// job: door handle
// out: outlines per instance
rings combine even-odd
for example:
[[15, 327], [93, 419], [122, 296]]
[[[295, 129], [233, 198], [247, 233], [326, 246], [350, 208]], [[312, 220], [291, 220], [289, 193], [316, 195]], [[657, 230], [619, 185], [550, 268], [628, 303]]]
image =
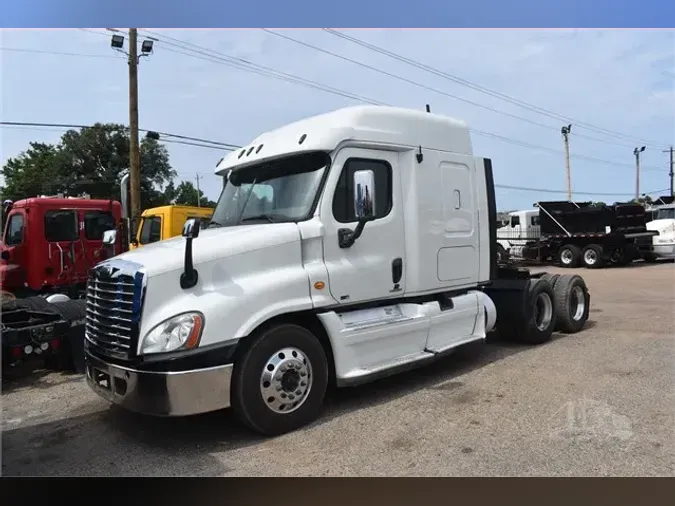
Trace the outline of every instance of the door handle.
[[395, 258], [392, 262], [392, 281], [394, 285], [398, 285], [402, 277], [402, 273], [403, 267], [401, 258]]

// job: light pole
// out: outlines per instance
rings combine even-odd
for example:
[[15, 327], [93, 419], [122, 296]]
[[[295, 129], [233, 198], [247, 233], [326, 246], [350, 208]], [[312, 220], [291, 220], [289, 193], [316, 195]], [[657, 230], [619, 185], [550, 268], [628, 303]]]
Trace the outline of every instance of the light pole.
[[636, 166], [635, 185], [635, 202], [639, 201], [640, 193], [639, 194], [640, 186], [640, 154], [646, 150], [646, 146], [639, 147], [641, 148], [636, 147], [633, 152], [635, 159]]
[[566, 175], [567, 194], [567, 198], [570, 203], [572, 200], [571, 177], [570, 161], [569, 142], [569, 135], [571, 131], [572, 124], [561, 127], [561, 133], [564, 139], [565, 153]]
[[129, 74], [129, 117], [130, 139], [130, 201], [131, 207], [130, 214], [133, 224], [139, 218], [141, 211], [140, 196], [141, 192], [140, 177], [140, 150], [138, 128], [138, 64], [141, 57], [146, 57], [153, 53], [154, 40], [149, 38], [142, 41], [140, 55], [137, 44], [137, 28], [130, 28], [128, 32], [129, 40], [129, 52], [124, 50], [124, 37], [118, 29], [107, 29], [114, 32], [111, 39], [111, 48], [126, 55], [128, 60]]

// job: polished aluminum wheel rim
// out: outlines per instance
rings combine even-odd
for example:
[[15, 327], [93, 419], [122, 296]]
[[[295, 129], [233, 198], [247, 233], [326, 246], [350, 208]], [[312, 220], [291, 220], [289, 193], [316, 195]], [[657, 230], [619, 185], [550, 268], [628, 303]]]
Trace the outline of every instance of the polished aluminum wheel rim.
[[299, 349], [292, 347], [287, 347], [278, 351], [267, 360], [263, 368], [260, 379], [260, 392], [267, 406], [274, 412], [285, 414], [295, 411], [305, 402], [311, 389], [313, 379], [311, 365], [305, 354]]

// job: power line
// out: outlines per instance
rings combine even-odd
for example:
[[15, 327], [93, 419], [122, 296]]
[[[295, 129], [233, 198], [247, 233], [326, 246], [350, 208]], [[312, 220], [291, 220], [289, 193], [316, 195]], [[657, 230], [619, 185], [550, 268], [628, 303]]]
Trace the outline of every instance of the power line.
[[[564, 194], [568, 191], [565, 190], [556, 190], [539, 188], [535, 188], [516, 186], [495, 184], [496, 188], [521, 191], [543, 193]], [[603, 192], [592, 192], [576, 191], [575, 189], [574, 194], [590, 196], [629, 196], [634, 197], [634, 194], [630, 193], [625, 193], [619, 192], [615, 193]], [[666, 191], [668, 189], [663, 189], [661, 190], [656, 190], [644, 193], [643, 195], [652, 195]]]
[[[389, 104], [366, 97], [357, 95], [296, 76], [285, 73], [281, 76], [275, 74], [277, 71], [268, 67], [259, 65], [240, 58], [232, 57], [207, 48], [147, 30], [143, 30], [160, 42], [186, 50], [184, 51], [172, 51], [189, 56], [195, 57], [216, 63], [220, 63], [243, 70], [265, 75], [298, 84], [303, 84], [327, 92], [374, 105], [391, 106]], [[562, 151], [555, 150], [547, 147], [530, 144], [511, 138], [471, 128], [470, 130], [476, 134], [493, 138], [516, 145], [549, 152], [562, 155]], [[572, 158], [614, 166], [633, 168], [631, 164], [600, 159], [583, 155], [573, 154]], [[645, 167], [644, 170], [663, 171], [664, 169]], [[194, 52], [201, 56], [196, 56]]]
[[[24, 122], [0, 121], [0, 126], [24, 128], [27, 127], [44, 127], [51, 128], [74, 129], [82, 129], [93, 128], [93, 125], [69, 124], [57, 123]], [[214, 145], [222, 149], [229, 150], [240, 148], [242, 146], [195, 137], [182, 135], [139, 128], [139, 131], [157, 133], [161, 136], [208, 144]], [[162, 141], [171, 141], [168, 139], [162, 139]]]
[[[332, 52], [319, 47], [273, 31], [268, 29], [262, 29], [266, 32], [312, 49], [352, 63], [390, 77], [421, 87], [430, 91], [462, 101], [477, 107], [481, 108], [535, 125], [543, 128], [557, 130], [557, 127], [547, 125], [479, 103], [439, 90], [423, 84], [377, 68], [359, 61]], [[0, 48], [10, 50], [60, 55], [109, 58], [121, 58], [116, 56], [98, 55], [94, 55], [48, 51], [16, 49], [12, 48]], [[288, 82], [295, 82], [298, 84], [305, 84], [297, 81], [297, 77], [287, 74], [274, 75], [276, 71], [267, 67], [260, 66], [265, 72], [256, 71], [252, 68], [246, 69], [260, 74], [272, 77], [277, 77]], [[605, 139], [601, 139], [594, 137], [581, 134], [577, 134], [577, 137], [585, 138], [594, 141], [626, 147], [631, 147], [628, 145]], [[232, 57], [228, 57], [235, 68], [242, 68], [242, 65], [254, 66], [254, 64], [245, 60]], [[370, 46], [369, 44], [341, 33], [339, 37], [353, 39], [355, 43], [361, 43], [360, 45]], [[339, 91], [341, 95], [350, 98], [354, 98], [365, 99], [351, 93], [347, 94], [333, 88], [334, 91]], [[312, 82], [313, 86], [324, 91], [328, 91], [328, 87]], [[196, 55], [173, 49], [172, 52], [189, 56], [196, 57]], [[98, 35], [108, 36], [106, 34], [87, 29], [81, 29], [81, 30]], [[186, 45], [198, 46], [166, 36], [167, 39], [171, 39]], [[385, 105], [376, 101], [364, 99], [370, 103]], [[212, 61], [216, 56], [208, 55], [207, 61]], [[592, 160], [592, 157], [584, 157], [580, 159]], [[147, 32], [154, 35], [160, 35], [153, 32], [149, 31]], [[330, 33], [334, 35], [339, 32], [334, 33], [326, 29]]]
[[[158, 133], [162, 137], [167, 137], [186, 140], [195, 142], [191, 143], [181, 143], [187, 145], [191, 145], [198, 146], [194, 143], [210, 144], [214, 146], [207, 146], [199, 145], [199, 147], [215, 147], [215, 148], [229, 151], [241, 148], [242, 146], [234, 144], [209, 140], [201, 138], [170, 133], [153, 130], [139, 129], [140, 131], [149, 132], [149, 131]], [[534, 149], [553, 154], [563, 154], [562, 151], [533, 144], [496, 134], [475, 129], [471, 129], [472, 133], [492, 138], [507, 143], [530, 149]], [[71, 128], [91, 128], [91, 125], [64, 124], [58, 123], [14, 122], [4, 121], [0, 121], [0, 126], [17, 127], [21, 128], [30, 127], [56, 127], [68, 129]], [[577, 159], [599, 164], [603, 164], [611, 166], [622, 166], [633, 168], [633, 165], [583, 155], [573, 154], [570, 157]], [[662, 169], [645, 167], [640, 170], [663, 172], [667, 172], [667, 169]], [[170, 139], [162, 138], [162, 141], [171, 142]], [[177, 144], [182, 144], [174, 140], [173, 142]]]
[[531, 111], [554, 118], [561, 121], [570, 122], [605, 135], [620, 137], [630, 140], [639, 140], [641, 143], [653, 146], [658, 145], [659, 149], [665, 145], [658, 142], [652, 143], [639, 138], [601, 127], [566, 116], [535, 105], [503, 93], [492, 90], [467, 80], [418, 62], [370, 43], [336, 30], [328, 28], [322, 28], [323, 31], [378, 53], [384, 55], [438, 76], [452, 81], [463, 86], [467, 87], [488, 95], [508, 102]]
[[[63, 128], [92, 128], [87, 126], [67, 124], [35, 123], [5, 122], [0, 122], [1, 126], [10, 126], [24, 129], [26, 124], [34, 127], [49, 126], [57, 126]], [[212, 149], [227, 150], [232, 150], [241, 148], [242, 146], [224, 143], [227, 147], [220, 147], [181, 140], [169, 139], [162, 139], [162, 142], [174, 143], [179, 144]], [[557, 190], [537, 188], [518, 186], [495, 184], [495, 188], [513, 190], [542, 193], [547, 193], [564, 194], [567, 190]], [[573, 193], [581, 195], [604, 196], [626, 196], [633, 194], [621, 193], [614, 193], [592, 192], [576, 191]], [[100, 180], [82, 180], [74, 182], [74, 184], [105, 184], [118, 181]], [[659, 193], [666, 191], [667, 190], [660, 190], [644, 193], [648, 195]], [[199, 139], [193, 137], [185, 136], [178, 136], [187, 139]], [[188, 175], [188, 173], [176, 172], [177, 175]], [[163, 134], [177, 136], [177, 134], [167, 134]], [[217, 141], [204, 141], [213, 143]]]
[[179, 140], [165, 139], [161, 139], [161, 142], [166, 143], [171, 143], [189, 146], [193, 146], [198, 147], [218, 150], [221, 151], [225, 150], [226, 151], [232, 151], [238, 148], [232, 147], [225, 147], [205, 144], [186, 141]]
[[375, 105], [386, 105], [378, 101], [336, 88], [280, 71], [271, 68], [263, 65], [256, 64], [244, 59], [226, 55], [210, 49], [164, 35], [161, 35], [145, 29], [144, 32], [152, 36], [156, 39], [171, 47], [183, 49], [183, 51], [165, 48], [176, 53], [223, 64], [238, 69], [270, 77], [290, 83], [297, 84], [316, 89], [344, 97], [350, 99]]
[[[559, 131], [559, 127], [541, 123], [498, 109], [455, 95], [387, 71], [383, 70], [362, 62], [333, 52], [269, 29], [263, 28], [262, 30], [270, 34], [334, 57], [387, 76], [419, 87], [469, 104], [487, 110], [531, 124], [543, 128]], [[577, 137], [583, 138], [599, 142], [625, 147], [633, 147], [631, 145], [585, 135], [578, 133]]]
[[7, 51], [16, 52], [31, 53], [51, 55], [69, 56], [86, 57], [96, 58], [115, 59], [119, 59], [124, 58], [119, 56], [109, 55], [88, 54], [78, 53], [51, 51], [30, 49], [18, 48], [0, 47], [0, 51]]

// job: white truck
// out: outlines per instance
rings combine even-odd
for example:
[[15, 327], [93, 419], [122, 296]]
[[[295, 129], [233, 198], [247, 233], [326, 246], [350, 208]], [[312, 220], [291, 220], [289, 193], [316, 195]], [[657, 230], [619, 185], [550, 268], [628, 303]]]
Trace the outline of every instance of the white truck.
[[646, 224], [648, 230], [658, 232], [658, 234], [652, 238], [652, 251], [645, 256], [646, 261], [653, 261], [659, 259], [675, 259], [675, 204], [667, 204], [658, 206], [653, 209], [653, 219]]
[[431, 362], [465, 343], [482, 340], [495, 327], [503, 337], [536, 344], [548, 341], [553, 331], [579, 332], [588, 318], [591, 295], [580, 276], [535, 276], [523, 269], [498, 267], [496, 251], [496, 209], [491, 160], [473, 156], [469, 130], [464, 123], [431, 113], [390, 107], [365, 106], [347, 108], [302, 120], [264, 134], [220, 162], [215, 173], [228, 177], [208, 228], [201, 230], [197, 219], [186, 222], [183, 236], [152, 244], [102, 262], [91, 273], [87, 297], [86, 374], [89, 386], [109, 401], [144, 414], [166, 416], [189, 415], [231, 407], [242, 422], [261, 434], [274, 435], [299, 428], [318, 417], [328, 386], [351, 386]]
[[540, 239], [540, 232], [539, 209], [524, 210], [508, 212], [509, 222], [497, 229], [497, 252], [499, 260], [505, 260], [509, 257], [523, 257], [523, 249], [527, 244]]

